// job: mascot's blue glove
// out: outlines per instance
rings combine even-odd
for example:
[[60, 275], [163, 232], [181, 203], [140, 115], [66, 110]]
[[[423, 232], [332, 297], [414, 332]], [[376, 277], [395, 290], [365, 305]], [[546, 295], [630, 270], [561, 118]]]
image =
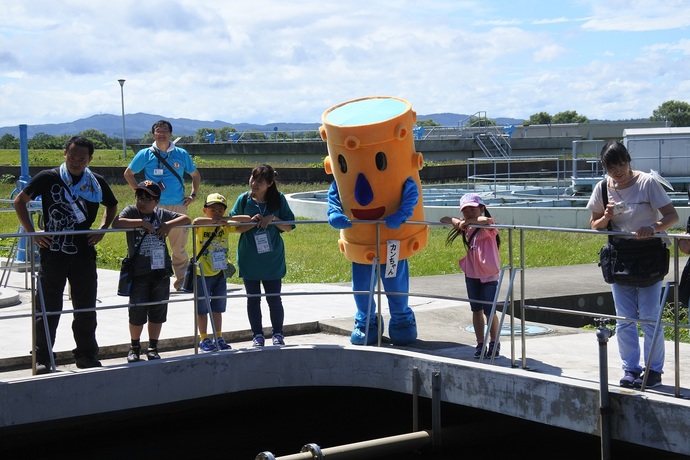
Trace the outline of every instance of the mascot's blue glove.
[[328, 216], [328, 221], [331, 226], [336, 229], [344, 229], [352, 227], [351, 221], [344, 214], [340, 213], [333, 213]]
[[343, 212], [336, 182], [333, 182], [329, 188], [328, 197], [328, 207], [327, 212], [329, 224], [334, 228], [339, 229], [343, 229], [352, 227], [352, 223]]
[[386, 217], [385, 220], [386, 226], [391, 229], [399, 229], [401, 225], [405, 222], [406, 218], [404, 214], [399, 211]]
[[400, 206], [397, 212], [390, 215], [385, 218], [386, 226], [392, 229], [399, 229], [400, 227], [413, 213], [419, 197], [419, 191], [416, 183], [412, 177], [408, 177], [403, 186], [403, 189]]

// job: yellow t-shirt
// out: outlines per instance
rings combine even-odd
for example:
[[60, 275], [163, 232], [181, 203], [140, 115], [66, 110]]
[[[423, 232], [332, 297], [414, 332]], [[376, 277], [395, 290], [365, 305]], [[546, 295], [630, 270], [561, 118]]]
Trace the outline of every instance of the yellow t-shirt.
[[[208, 277], [217, 275], [220, 271], [226, 269], [227, 265], [229, 246], [229, 234], [237, 232], [237, 226], [224, 226], [216, 227], [213, 226], [209, 227], [199, 227], [195, 228], [196, 248], [197, 252], [204, 246], [206, 242], [217, 229], [216, 235], [211, 242], [208, 247], [199, 258], [199, 262], [203, 269], [204, 276]], [[201, 269], [197, 266], [197, 275], [201, 277]]]

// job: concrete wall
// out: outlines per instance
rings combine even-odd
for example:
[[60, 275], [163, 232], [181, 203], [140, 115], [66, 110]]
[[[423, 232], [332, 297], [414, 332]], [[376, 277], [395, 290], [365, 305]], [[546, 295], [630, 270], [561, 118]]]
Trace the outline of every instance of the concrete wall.
[[[233, 168], [218, 168], [198, 167], [203, 183], [219, 185], [247, 184], [251, 170], [251, 167]], [[322, 167], [282, 167], [277, 169], [280, 183], [314, 183], [325, 182], [330, 183], [333, 179], [332, 175], [328, 175]], [[420, 177], [423, 182], [461, 182], [467, 180], [468, 166], [463, 165], [445, 165], [441, 166], [429, 165], [420, 170]], [[496, 165], [496, 173], [506, 173], [509, 169], [513, 173], [549, 170], [555, 170], [557, 165], [554, 160], [521, 160], [517, 159], [509, 164], [501, 163]], [[105, 177], [112, 184], [126, 184], [123, 177], [124, 167], [103, 167], [97, 166], [90, 168]], [[478, 162], [470, 168], [470, 174], [492, 174], [495, 166], [489, 162]], [[20, 166], [0, 166], [0, 175], [9, 174], [19, 177], [20, 173]], [[29, 173], [32, 177], [47, 167], [30, 166]], [[586, 160], [580, 160], [578, 164], [580, 169], [588, 167]], [[560, 161], [561, 175], [564, 167], [571, 168], [573, 162], [569, 162], [564, 166]], [[256, 157], [256, 164], [266, 161]]]
[[[598, 140], [622, 139], [624, 129], [664, 127], [664, 122], [604, 122], [602, 123], [563, 124], [516, 126], [510, 140], [513, 154], [519, 156], [540, 156], [564, 154], [571, 152], [573, 140]], [[226, 142], [218, 143], [178, 144], [196, 156], [230, 156], [253, 162], [295, 162], [318, 163], [328, 154], [326, 143], [322, 141], [281, 142], [260, 141], [254, 142]], [[455, 159], [483, 158], [484, 154], [471, 136], [488, 130], [500, 132], [502, 127], [463, 129], [441, 127], [437, 136], [432, 130], [425, 139], [415, 141], [416, 150], [422, 153], [428, 161], [443, 161]], [[143, 144], [129, 145], [134, 152], [150, 146]]]
[[[222, 353], [185, 356], [150, 362], [142, 366], [121, 366], [70, 373], [59, 373], [0, 383], [0, 428], [118, 411], [230, 393], [267, 388], [308, 387], [361, 387], [413, 394], [413, 372], [420, 376], [419, 396], [432, 398], [432, 374], [440, 375], [440, 399], [446, 402], [503, 414], [597, 436], [599, 432], [599, 387], [589, 382], [574, 383], [565, 379], [521, 369], [511, 369], [393, 349], [328, 345], [310, 345], [240, 350]], [[613, 391], [609, 396], [613, 407], [612, 436], [616, 439], [690, 455], [687, 434], [690, 430], [690, 403], [648, 393], [643, 397]]]
[[[178, 145], [187, 150], [191, 155], [203, 158], [234, 158], [253, 163], [283, 163], [287, 162], [302, 163], [320, 163], [328, 154], [326, 142], [313, 141], [309, 142], [265, 142], [243, 143], [187, 144]], [[454, 138], [450, 139], [432, 139], [415, 141], [415, 150], [423, 154], [425, 161], [437, 161], [464, 160], [470, 158], [487, 158], [479, 146], [470, 138]], [[568, 153], [572, 150], [572, 141], [581, 138], [577, 137], [552, 137], [516, 138], [511, 140], [512, 152], [513, 156], [541, 156], [562, 155]], [[138, 144], [131, 146], [134, 152], [149, 146]]]

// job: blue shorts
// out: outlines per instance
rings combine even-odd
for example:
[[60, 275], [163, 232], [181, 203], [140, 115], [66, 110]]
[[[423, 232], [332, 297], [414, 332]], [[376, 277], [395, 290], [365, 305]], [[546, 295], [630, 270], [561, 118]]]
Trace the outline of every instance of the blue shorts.
[[[220, 271], [217, 275], [203, 277], [208, 291], [209, 297], [221, 297], [210, 299], [211, 312], [225, 313], [227, 304], [227, 283], [224, 271]], [[208, 313], [208, 301], [204, 296], [204, 292], [202, 284], [202, 277], [197, 277], [197, 287], [196, 294], [198, 298], [197, 307], [197, 315], [204, 315]]]
[[467, 290], [470, 301], [471, 311], [475, 312], [482, 311], [482, 309], [487, 317], [491, 312], [498, 282], [494, 281], [483, 283], [478, 279], [465, 277]]

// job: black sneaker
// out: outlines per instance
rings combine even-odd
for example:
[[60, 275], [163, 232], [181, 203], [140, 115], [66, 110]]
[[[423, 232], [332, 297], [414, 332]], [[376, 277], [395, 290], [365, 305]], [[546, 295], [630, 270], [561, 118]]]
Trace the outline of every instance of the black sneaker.
[[478, 343], [475, 349], [474, 356], [475, 359], [480, 359], [482, 356], [485, 349], [483, 341], [482, 343]]
[[130, 363], [137, 362], [140, 360], [140, 356], [141, 348], [140, 346], [131, 346], [127, 356], [127, 361]]
[[[645, 388], [653, 388], [662, 385], [662, 380], [661, 373], [653, 370], [649, 370], [646, 374], [647, 374], [647, 382]], [[644, 376], [638, 376], [635, 380], [633, 384], [634, 388], [640, 388], [642, 387]]]
[[621, 378], [620, 382], [620, 386], [626, 388], [633, 388], [634, 386], [635, 381], [640, 378], [640, 373], [636, 372], [629, 371], [625, 371], [625, 375]]
[[148, 360], [156, 360], [161, 358], [157, 350], [157, 348], [148, 348], [147, 351], [146, 355]]
[[495, 348], [495, 357], [498, 357], [500, 354], [500, 341], [497, 345], [494, 341], [491, 341], [489, 345], [486, 357], [489, 358], [493, 355]]
[[76, 364], [77, 368], [82, 369], [101, 367], [102, 366], [101, 362], [96, 359], [95, 357], [91, 356], [81, 355], [75, 359]]

